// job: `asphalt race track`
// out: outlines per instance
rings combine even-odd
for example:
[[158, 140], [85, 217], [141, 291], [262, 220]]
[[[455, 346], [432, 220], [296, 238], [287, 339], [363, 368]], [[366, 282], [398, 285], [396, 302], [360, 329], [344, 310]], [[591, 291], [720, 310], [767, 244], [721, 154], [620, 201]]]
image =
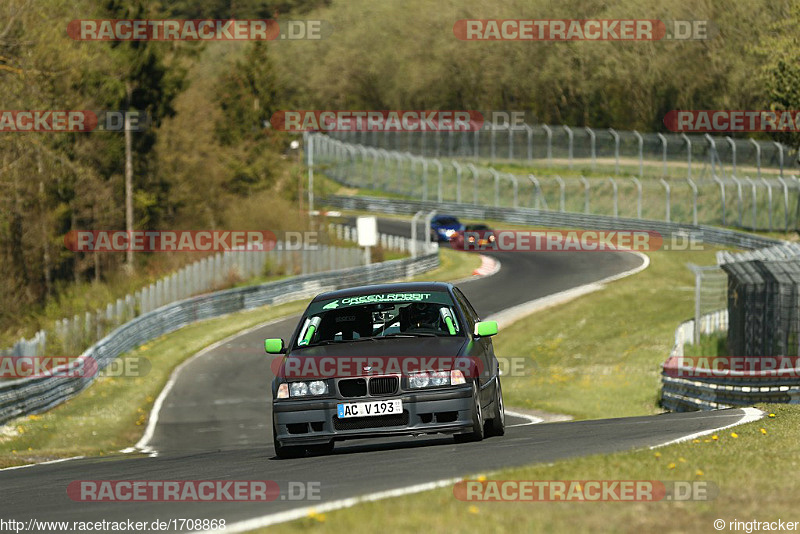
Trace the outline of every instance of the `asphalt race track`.
[[[659, 415], [655, 416], [560, 423], [530, 424], [529, 420], [508, 416], [506, 436], [475, 443], [455, 444], [450, 436], [410, 437], [337, 443], [334, 454], [282, 461], [273, 457], [269, 395], [271, 357], [263, 354], [264, 337], [288, 337], [298, 318], [294, 317], [256, 328], [202, 353], [183, 366], [158, 415], [158, 422], [149, 445], [158, 455], [132, 454], [86, 459], [0, 471], [0, 502], [6, 518], [69, 521], [123, 520], [146, 521], [191, 518], [225, 519], [229, 523], [325, 502], [432, 481], [492, 471], [499, 468], [656, 445], [702, 431], [734, 424], [744, 416], [741, 410]], [[637, 267], [642, 260], [633, 254], [604, 252], [544, 252], [540, 253], [494, 253], [503, 266], [499, 273], [487, 278], [471, 280], [460, 285], [482, 316], [544, 296]], [[76, 502], [67, 497], [66, 486], [76, 480], [124, 480], [274, 480], [281, 489], [281, 497], [269, 503], [225, 502]], [[286, 499], [289, 482], [318, 482], [320, 501]], [[381, 220], [380, 231], [408, 235], [408, 222]]]

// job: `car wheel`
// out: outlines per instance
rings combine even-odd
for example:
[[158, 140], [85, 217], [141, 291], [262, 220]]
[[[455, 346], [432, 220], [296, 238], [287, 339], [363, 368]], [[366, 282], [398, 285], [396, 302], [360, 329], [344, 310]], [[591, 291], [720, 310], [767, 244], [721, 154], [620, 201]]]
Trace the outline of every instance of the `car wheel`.
[[472, 432], [461, 434], [456, 434], [454, 437], [456, 442], [462, 442], [481, 441], [484, 437], [484, 420], [480, 400], [480, 392], [477, 380], [473, 382], [473, 389], [472, 402], [473, 406], [472, 410], [473, 428]]
[[488, 427], [488, 434], [491, 436], [502, 436], [505, 432], [505, 414], [501, 386], [499, 378], [497, 378], [495, 392], [495, 401], [494, 399], [495, 412], [494, 416], [490, 421]]
[[273, 422], [273, 440], [275, 452], [277, 457], [283, 459], [296, 458], [304, 456], [306, 451], [305, 447], [299, 446], [284, 446], [279, 443], [276, 437], [277, 433]]
[[331, 441], [325, 444], [309, 446], [308, 451], [313, 454], [324, 455], [331, 454], [334, 449], [334, 443], [335, 442]]

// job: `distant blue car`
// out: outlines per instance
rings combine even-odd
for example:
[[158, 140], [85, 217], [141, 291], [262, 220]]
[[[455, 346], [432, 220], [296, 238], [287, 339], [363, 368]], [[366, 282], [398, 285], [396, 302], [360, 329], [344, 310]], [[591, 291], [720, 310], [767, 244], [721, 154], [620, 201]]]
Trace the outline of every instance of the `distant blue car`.
[[459, 232], [463, 232], [465, 227], [456, 217], [448, 215], [435, 215], [431, 221], [430, 230], [432, 239], [436, 241], [450, 241]]

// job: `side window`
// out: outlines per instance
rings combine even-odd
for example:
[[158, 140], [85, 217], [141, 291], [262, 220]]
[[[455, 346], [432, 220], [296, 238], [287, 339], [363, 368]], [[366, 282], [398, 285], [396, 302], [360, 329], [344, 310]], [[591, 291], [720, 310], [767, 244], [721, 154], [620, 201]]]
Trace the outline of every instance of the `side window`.
[[454, 291], [455, 296], [460, 308], [463, 310], [468, 322], [468, 328], [471, 333], [474, 329], [474, 324], [480, 320], [479, 316], [477, 314], [465, 297], [459, 289], [455, 288]]

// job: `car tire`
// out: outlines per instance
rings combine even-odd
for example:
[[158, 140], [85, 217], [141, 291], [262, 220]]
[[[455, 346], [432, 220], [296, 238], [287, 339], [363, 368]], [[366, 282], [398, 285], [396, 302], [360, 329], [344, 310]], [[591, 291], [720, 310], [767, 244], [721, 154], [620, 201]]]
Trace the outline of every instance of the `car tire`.
[[489, 436], [503, 436], [505, 432], [505, 415], [501, 384], [500, 384], [499, 376], [496, 380], [495, 397], [494, 402], [495, 410], [494, 417], [489, 422], [487, 430]]
[[480, 441], [484, 438], [485, 433], [484, 428], [485, 423], [480, 402], [480, 392], [477, 380], [473, 382], [472, 409], [473, 431], [467, 433], [454, 435], [454, 439], [458, 443]]
[[276, 457], [283, 459], [298, 458], [305, 455], [306, 451], [305, 447], [299, 446], [284, 446], [279, 443], [276, 437], [277, 435], [276, 429], [273, 422], [273, 440]]

